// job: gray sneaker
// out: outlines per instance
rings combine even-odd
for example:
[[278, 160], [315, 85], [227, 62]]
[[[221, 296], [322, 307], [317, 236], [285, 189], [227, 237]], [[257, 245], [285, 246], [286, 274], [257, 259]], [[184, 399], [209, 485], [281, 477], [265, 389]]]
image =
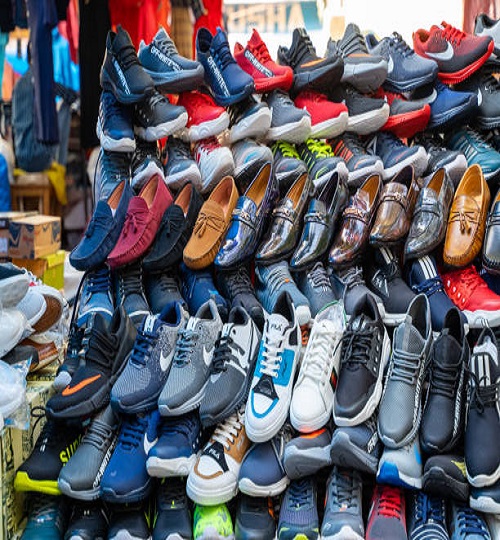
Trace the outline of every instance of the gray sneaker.
[[196, 162], [193, 157], [190, 149], [190, 145], [175, 137], [168, 137], [163, 158], [166, 184], [173, 190], [180, 190], [187, 182], [192, 182], [195, 188], [199, 191], [202, 189], [202, 184], [201, 173]]
[[100, 480], [113, 451], [117, 440], [119, 425], [119, 420], [109, 405], [94, 418], [75, 452], [60, 472], [58, 482], [59, 488], [63, 494], [75, 499], [89, 501], [96, 499], [100, 496]]
[[280, 90], [275, 90], [264, 97], [272, 113], [271, 126], [267, 134], [267, 139], [273, 141], [281, 140], [292, 143], [300, 143], [304, 141], [309, 137], [311, 130], [311, 118], [308, 112], [295, 106], [293, 102], [287, 94]]
[[292, 480], [315, 474], [321, 469], [332, 464], [330, 448], [331, 436], [331, 429], [327, 426], [310, 434], [300, 434], [288, 442], [285, 447], [284, 454], [284, 467], [288, 477]]
[[209, 300], [200, 307], [195, 316], [190, 317], [186, 327], [180, 331], [175, 350], [171, 368], [167, 381], [160, 395], [158, 402], [159, 411], [164, 416], [178, 416], [196, 409], [202, 400], [209, 377], [216, 342], [223, 325], [214, 300]]
[[132, 353], [129, 358], [123, 371], [118, 378], [111, 391], [111, 405], [115, 411], [124, 414], [134, 414], [147, 411], [156, 408], [157, 401], [167, 379], [170, 371], [178, 336], [186, 324], [188, 315], [179, 302], [168, 303], [159, 315], [153, 316], [147, 316], [137, 334]]
[[297, 274], [297, 284], [301, 292], [305, 295], [309, 302], [312, 317], [314, 318], [321, 309], [328, 304], [338, 300], [333, 292], [331, 284], [326, 271], [322, 263], [318, 261], [313, 267], [306, 271], [301, 272]]
[[273, 155], [270, 148], [251, 139], [246, 138], [234, 144], [231, 148], [235, 165], [234, 174], [235, 181], [241, 193], [245, 192], [247, 188], [258, 173], [265, 164], [273, 162]]
[[398, 486], [409, 489], [422, 489], [423, 465], [418, 434], [410, 443], [401, 448], [395, 449], [385, 448], [379, 463], [376, 479], [378, 483]]
[[365, 533], [362, 515], [362, 480], [359, 472], [349, 469], [344, 469], [334, 466], [327, 482], [326, 506], [321, 529], [321, 540], [337, 540], [341, 539], [358, 540], [364, 540]]
[[422, 412], [421, 401], [423, 383], [430, 349], [432, 342], [432, 331], [429, 301], [425, 295], [420, 294], [411, 302], [405, 317], [405, 321], [396, 328], [393, 339], [393, 350], [389, 365], [388, 373], [380, 405], [378, 423], [378, 431], [383, 444], [390, 448], [399, 448], [407, 444], [414, 439], [419, 426]]

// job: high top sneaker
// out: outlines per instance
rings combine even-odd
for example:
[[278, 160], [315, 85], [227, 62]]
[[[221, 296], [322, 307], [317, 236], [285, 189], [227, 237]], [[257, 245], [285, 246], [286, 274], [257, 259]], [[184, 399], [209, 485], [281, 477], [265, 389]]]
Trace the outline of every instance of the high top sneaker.
[[115, 274], [116, 306], [123, 306], [126, 312], [137, 328], [141, 323], [144, 317], [150, 313], [149, 307], [146, 299], [143, 281], [143, 272], [141, 263], [140, 261], [130, 265], [117, 269]]

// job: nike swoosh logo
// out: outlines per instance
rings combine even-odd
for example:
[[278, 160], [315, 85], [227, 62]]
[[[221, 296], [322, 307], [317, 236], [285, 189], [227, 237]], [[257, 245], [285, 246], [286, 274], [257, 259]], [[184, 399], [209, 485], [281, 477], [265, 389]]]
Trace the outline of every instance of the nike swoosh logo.
[[479, 88], [477, 98], [478, 106], [480, 106], [482, 104], [483, 98], [481, 90]]
[[173, 355], [173, 350], [172, 353], [165, 356], [163, 353], [163, 349], [161, 352], [159, 362], [160, 360], [160, 366], [163, 372], [164, 372], [168, 369], [171, 364], [172, 357]]
[[392, 58], [393, 57], [389, 57], [388, 64], [388, 73], [392, 73], [392, 72], [394, 68], [394, 62]]
[[144, 450], [146, 455], [148, 455], [148, 454], [151, 449], [156, 443], [158, 440], [158, 438], [156, 438], [152, 441], [151, 442], [148, 440], [147, 433], [144, 438]]
[[101, 373], [92, 377], [85, 379], [79, 383], [72, 387], [68, 386], [62, 391], [62, 395], [65, 396], [69, 396], [74, 394], [91, 384], [97, 380], [101, 377]]
[[209, 350], [207, 350], [204, 346], [203, 348], [203, 358], [204, 362], [207, 367], [211, 367], [210, 366], [212, 362], [212, 356], [213, 348]]
[[454, 51], [452, 46], [451, 43], [447, 42], [447, 46], [445, 50], [444, 51], [431, 53], [432, 52], [426, 52], [426, 55], [431, 58], [438, 60], [450, 60], [454, 55]]

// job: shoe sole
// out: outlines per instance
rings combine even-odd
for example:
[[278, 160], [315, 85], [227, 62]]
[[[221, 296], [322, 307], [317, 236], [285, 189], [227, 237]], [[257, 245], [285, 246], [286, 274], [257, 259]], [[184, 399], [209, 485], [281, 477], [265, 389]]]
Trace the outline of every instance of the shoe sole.
[[472, 477], [467, 469], [467, 478], [472, 487], [478, 488], [487, 487], [492, 485], [496, 483], [500, 478], [500, 464], [493, 473], [489, 475], [485, 474], [480, 474]]
[[136, 146], [135, 139], [125, 137], [120, 139], [113, 139], [112, 137], [105, 135], [102, 129], [101, 123], [98, 117], [96, 129], [96, 133], [101, 145], [104, 150], [109, 151], [125, 153], [131, 153], [135, 151]]
[[223, 536], [219, 534], [217, 530], [213, 527], [206, 527], [201, 535], [196, 535], [196, 540], [234, 540], [234, 534], [230, 534], [229, 536]]
[[402, 161], [388, 168], [384, 168], [383, 180], [386, 182], [393, 178], [397, 174], [405, 167], [411, 165], [414, 170], [414, 177], [419, 179], [427, 167], [428, 161], [427, 153], [423, 147], [420, 147], [416, 153], [408, 157]]
[[51, 408], [47, 406], [47, 413], [49, 417], [56, 420], [60, 420], [80, 418], [87, 418], [91, 416], [106, 405], [109, 399], [109, 393], [114, 382], [114, 381], [98, 390], [91, 398], [70, 407], [66, 407], [59, 411], [55, 411]]
[[164, 173], [163, 168], [160, 169], [157, 164], [153, 161], [151, 161], [146, 168], [140, 171], [137, 175], [133, 176], [131, 184], [135, 191], [139, 192], [144, 186], [149, 179], [156, 174], [160, 175], [164, 180]]
[[349, 171], [348, 174], [347, 183], [349, 187], [357, 188], [361, 186], [364, 181], [370, 176], [374, 174], [378, 174], [382, 178], [384, 170], [384, 166], [381, 160], [374, 164], [358, 169], [354, 171]]
[[70, 484], [65, 480], [59, 477], [58, 484], [60, 491], [62, 494], [75, 499], [85, 501], [92, 501], [98, 499], [100, 496], [100, 486], [89, 490], [79, 491], [73, 490]]
[[229, 132], [229, 143], [232, 144], [245, 138], [249, 138], [260, 139], [265, 137], [271, 125], [272, 114], [269, 108], [262, 108], [252, 115], [244, 119], [231, 128]]
[[148, 457], [146, 464], [148, 474], [152, 477], [160, 478], [177, 477], [184, 477], [188, 476], [196, 463], [198, 455], [194, 454], [188, 458], [183, 457], [172, 459], [162, 459], [155, 456]]
[[451, 108], [440, 114], [431, 115], [431, 118], [427, 126], [428, 129], [433, 129], [447, 127], [452, 125], [461, 123], [472, 115], [475, 109], [475, 108], [470, 101], [461, 105]]
[[26, 472], [17, 472], [14, 481], [14, 487], [16, 491], [23, 492], [37, 492], [56, 496], [61, 494], [57, 480], [54, 481], [50, 480], [32, 480]]
[[491, 117], [477, 116], [476, 119], [475, 119], [479, 127], [483, 130], [496, 129], [494, 128], [500, 127], [500, 116], [495, 117]]
[[493, 328], [500, 326], [500, 310], [490, 311], [478, 310], [474, 311], [464, 310], [462, 312], [466, 318], [468, 322], [470, 328], [479, 329], [483, 328], [486, 326]]
[[211, 159], [208, 165], [206, 161], [204, 166], [199, 166], [202, 179], [202, 185], [201, 194], [205, 195], [211, 192], [225, 176], [232, 176], [234, 172], [234, 162], [232, 154], [225, 154], [225, 159], [221, 159], [217, 160]]
[[491, 497], [480, 495], [477, 497], [475, 497], [471, 494], [469, 499], [470, 507], [476, 510], [484, 513], [495, 514], [500, 514], [500, 503]]
[[[122, 529], [112, 536], [108, 536], [108, 540], [151, 540], [151, 535], [146, 538], [143, 536], [136, 536], [132, 535], [129, 531]], [[87, 537], [81, 538], [78, 536], [71, 536], [68, 540], [87, 540]], [[180, 540], [184, 540], [179, 536], [168, 536], [166, 540], [173, 538], [177, 538]]]
[[324, 93], [325, 89], [330, 88], [336, 81], [340, 81], [344, 68], [340, 63], [336, 64], [329, 64], [321, 68], [320, 68], [306, 72], [294, 73], [293, 86], [294, 93], [297, 94], [306, 89], [315, 90]]
[[435, 494], [444, 497], [451, 497], [464, 502], [469, 500], [469, 486], [466, 481], [462, 482], [459, 481], [446, 474], [446, 472], [440, 467], [435, 466], [426, 471], [423, 476], [422, 487], [423, 491], [431, 494]]
[[240, 491], [247, 495], [255, 497], [274, 497], [279, 495], [284, 492], [290, 482], [290, 480], [286, 475], [285, 477], [271, 485], [265, 486], [259, 486], [247, 478], [240, 479], [238, 485]]
[[315, 189], [319, 191], [319, 188], [331, 178], [332, 174], [336, 172], [343, 181], [347, 181], [349, 173], [344, 161], [340, 161], [334, 170], [330, 171], [325, 174], [321, 176], [316, 178], [312, 178], [313, 184]]
[[397, 93], [406, 93], [411, 91], [417, 88], [433, 82], [435, 77], [435, 75], [431, 73], [417, 78], [410, 79], [406, 78], [404, 83], [400, 81], [395, 82], [390, 80], [391, 79], [386, 79], [384, 85], [390, 90]]
[[[13, 276], [0, 280], [0, 301], [4, 308], [16, 306], [24, 297], [28, 291], [29, 281], [28, 275], [25, 273]], [[24, 285], [21, 288], [20, 285]]]
[[200, 390], [196, 394], [186, 401], [180, 406], [171, 408], [167, 404], [161, 403], [161, 395], [158, 403], [158, 409], [161, 416], [179, 416], [187, 413], [192, 411], [197, 408], [200, 404], [203, 398], [208, 381], [206, 381]]
[[310, 136], [311, 130], [311, 120], [309, 116], [305, 116], [296, 122], [287, 124], [282, 126], [272, 127], [268, 130], [267, 136], [267, 140], [274, 141], [282, 140], [294, 144], [298, 144], [303, 142]]
[[489, 45], [486, 53], [474, 62], [470, 64], [461, 70], [451, 73], [447, 73], [439, 72], [438, 75], [439, 79], [446, 84], [456, 84], [461, 82], [467, 78], [479, 69], [486, 62], [493, 52], [495, 46], [493, 40]]
[[356, 88], [359, 91], [366, 94], [374, 92], [382, 85], [386, 78], [387, 74], [387, 62], [384, 60], [376, 64], [350, 64], [348, 61], [344, 63], [344, 71], [341, 82], [350, 84]]
[[182, 171], [178, 173], [165, 175], [165, 181], [168, 187], [174, 190], [179, 190], [185, 185], [189, 182], [192, 182], [193, 186], [198, 190], [202, 189], [201, 174], [198, 167], [194, 162], [189, 167]]
[[333, 418], [336, 425], [340, 427], [347, 427], [359, 425], [370, 418], [379, 404], [382, 395], [385, 370], [391, 354], [391, 342], [386, 330], [384, 330], [384, 337], [380, 364], [374, 391], [361, 411], [355, 416], [350, 418], [339, 416], [335, 413], [335, 404], [334, 402], [333, 414]]
[[[115, 96], [116, 100], [122, 104], [127, 105], [138, 103], [144, 100], [147, 93], [143, 92], [136, 94], [131, 93], [129, 94], [125, 93], [117, 86], [109, 75], [104, 65], [101, 68], [101, 74], [100, 79], [103, 90], [109, 91]], [[147, 95], [150, 95], [153, 91], [152, 87]]]
[[352, 468], [372, 475], [376, 475], [378, 468], [379, 459], [367, 453], [355, 445], [345, 433], [341, 432], [340, 433], [334, 432], [331, 444], [331, 459], [332, 463], [338, 466]]
[[401, 138], [409, 138], [414, 136], [415, 134], [424, 130], [428, 124], [430, 116], [430, 106], [426, 105], [424, 108], [407, 113], [391, 116], [388, 119], [382, 128], [383, 131], [390, 131], [398, 137]]
[[158, 124], [157, 126], [150, 126], [146, 128], [139, 126], [134, 126], [134, 132], [143, 139], [150, 142], [155, 142], [163, 138], [165, 138], [185, 128], [188, 120], [188, 116], [187, 112], [183, 112], [176, 118], [172, 120]]
[[322, 448], [313, 448], [306, 451], [297, 449], [296, 447], [292, 446], [285, 448], [283, 462], [285, 470], [289, 479], [292, 480], [315, 474], [321, 469], [332, 465], [330, 446]]
[[151, 480], [149, 478], [146, 484], [135, 490], [128, 491], [126, 494], [120, 495], [116, 494], [113, 489], [101, 486], [101, 499], [107, 502], [123, 504], [128, 503], [133, 503], [137, 502], [142, 501], [148, 496], [151, 490], [152, 484]]
[[364, 540], [364, 537], [358, 534], [348, 526], [343, 526], [337, 534], [331, 535], [327, 535], [321, 534], [321, 540]]
[[380, 465], [376, 477], [377, 483], [386, 484], [411, 489], [422, 489], [422, 477], [413, 477], [406, 474], [402, 473], [394, 463], [386, 462]]
[[193, 478], [197, 478], [193, 474], [188, 476], [188, 479], [186, 485], [186, 493], [191, 500], [200, 505], [207, 506], [213, 506], [228, 502], [235, 497], [238, 491], [237, 481], [226, 486], [220, 487], [215, 489], [206, 482], [206, 490], [195, 485]]
[[163, 92], [168, 93], [178, 94], [189, 91], [195, 90], [203, 83], [204, 75], [204, 68], [200, 65], [199, 67], [193, 70], [185, 70], [169, 73], [158, 73], [145, 68], [144, 69], [150, 76], [153, 80], [157, 89]]
[[348, 112], [342, 112], [337, 117], [323, 121], [323, 122], [313, 125], [311, 123], [311, 129], [310, 138], [325, 139], [336, 137], [340, 135], [346, 131], [348, 124]]
[[378, 131], [388, 120], [390, 111], [390, 107], [388, 103], [384, 103], [382, 107], [379, 109], [374, 110], [354, 116], [349, 116], [347, 131], [356, 133], [359, 135], [366, 135]]
[[186, 128], [180, 132], [180, 138], [186, 142], [195, 142], [215, 136], [217, 136], [229, 127], [230, 120], [228, 114], [225, 110], [220, 116], [214, 119]]

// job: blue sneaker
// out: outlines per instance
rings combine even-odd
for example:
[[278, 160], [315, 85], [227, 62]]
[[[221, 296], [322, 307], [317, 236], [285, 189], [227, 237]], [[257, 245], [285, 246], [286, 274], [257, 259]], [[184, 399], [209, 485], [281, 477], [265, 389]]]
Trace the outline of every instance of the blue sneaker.
[[184, 263], [180, 263], [180, 269], [182, 284], [181, 293], [188, 306], [190, 314], [195, 315], [199, 308], [210, 299], [213, 299], [217, 306], [220, 316], [223, 321], [227, 320], [228, 312], [228, 305], [224, 297], [217, 290], [210, 271], [208, 269], [197, 271], [189, 269]]
[[173, 302], [178, 302], [182, 304], [187, 308], [179, 288], [179, 281], [177, 276], [173, 272], [166, 270], [159, 273], [145, 273], [144, 278], [144, 286], [147, 300], [153, 314], [159, 314], [167, 304]]
[[[424, 293], [428, 297], [431, 313], [432, 328], [435, 333], [439, 333], [443, 327], [444, 320], [448, 311], [455, 306], [444, 290], [443, 284], [434, 259], [431, 255], [427, 255], [413, 261], [407, 272], [407, 283], [416, 294]], [[462, 322], [467, 322], [462, 315]]]
[[87, 273], [83, 279], [83, 286], [79, 301], [79, 305], [76, 324], [80, 328], [85, 326], [93, 313], [100, 313], [106, 320], [110, 321], [114, 312], [114, 306], [110, 271], [108, 266], [104, 264], [103, 265]]
[[317, 489], [316, 484], [312, 477], [307, 477], [302, 479], [292, 481], [286, 491], [282, 501], [279, 517], [278, 528], [278, 540], [315, 540], [319, 538], [319, 520], [317, 508]]
[[411, 489], [422, 489], [423, 466], [421, 448], [420, 450], [419, 436], [417, 435], [414, 440], [401, 448], [393, 449], [385, 447], [379, 463], [379, 467], [376, 475], [377, 483], [391, 485]]
[[143, 273], [141, 260], [132, 264], [118, 268], [114, 273], [115, 287], [116, 306], [123, 306], [127, 314], [137, 328], [140, 326], [145, 316], [150, 315], [150, 310], [145, 296], [145, 292], [143, 282]]
[[121, 182], [130, 183], [131, 177], [131, 166], [129, 154], [116, 152], [109, 152], [101, 148], [97, 162], [94, 179], [94, 200], [98, 201], [102, 199], [108, 199], [111, 194]]
[[268, 266], [256, 265], [255, 269], [256, 281], [256, 286], [255, 286], [257, 297], [268, 314], [274, 311], [278, 299], [282, 292], [287, 292], [290, 296], [296, 311], [299, 325], [303, 325], [309, 323], [311, 316], [311, 312], [308, 300], [305, 295], [301, 293], [294, 281], [289, 271], [288, 262], [282, 261]]
[[290, 481], [284, 469], [284, 452], [286, 444], [291, 440], [293, 435], [292, 429], [289, 425], [285, 424], [278, 434], [268, 441], [261, 444], [257, 444], [253, 446], [244, 458], [239, 474], [238, 486], [241, 492], [254, 497], [274, 497], [280, 495], [287, 487]]
[[88, 271], [103, 264], [115, 246], [121, 233], [130, 201], [133, 195], [129, 182], [123, 181], [114, 189], [109, 198], [99, 200], [95, 207], [93, 215], [88, 225], [83, 238], [72, 251], [69, 258], [72, 266], [81, 271]]
[[457, 131], [449, 139], [448, 144], [451, 149], [461, 151], [465, 156], [469, 167], [475, 163], [481, 166], [484, 176], [487, 180], [491, 179], [497, 175], [500, 168], [500, 153], [495, 150], [491, 145], [486, 142], [484, 138], [472, 129], [469, 128]]
[[52, 496], [36, 493], [30, 498], [29, 505], [28, 521], [24, 531], [20, 540], [63, 540], [67, 519], [67, 513], [65, 500], [58, 496]]
[[146, 468], [146, 462], [149, 451], [157, 440], [160, 417], [158, 409], [148, 413], [124, 417], [116, 446], [101, 479], [101, 496], [103, 500], [113, 503], [131, 503], [145, 499], [151, 491], [152, 483]]
[[168, 303], [160, 314], [155, 316], [149, 315], [143, 319], [143, 323], [137, 334], [132, 353], [129, 357], [125, 367], [113, 386], [110, 399], [111, 405], [117, 413], [128, 414], [134, 414], [147, 411], [156, 408], [158, 398], [168, 377], [175, 349], [179, 331], [183, 329], [187, 321], [187, 314], [179, 303]]
[[500, 480], [490, 486], [479, 488], [471, 487], [469, 503], [470, 503], [471, 508], [481, 512], [495, 514], [500, 514]]
[[435, 85], [435, 91], [432, 95], [432, 100], [428, 102], [431, 108], [431, 114], [427, 129], [431, 129], [439, 127], [442, 128], [458, 123], [465, 124], [475, 111], [477, 106], [477, 97], [475, 93], [471, 92], [453, 90], [449, 87], [438, 80]]
[[414, 145], [410, 147], [406, 146], [401, 140], [392, 133], [383, 131], [376, 134], [368, 143], [366, 149], [369, 154], [378, 156], [382, 159], [384, 166], [383, 176], [384, 181], [390, 180], [397, 174], [402, 171], [404, 167], [411, 165], [413, 168], [415, 178], [420, 178], [426, 169], [428, 164], [428, 158], [424, 147], [418, 145]]
[[135, 139], [131, 111], [130, 107], [124, 106], [119, 103], [111, 92], [103, 91], [101, 94], [96, 131], [98, 137], [102, 148], [107, 151], [128, 153], [135, 151]]
[[236, 62], [231, 53], [227, 35], [219, 26], [214, 37], [207, 28], [199, 28], [196, 38], [196, 55], [199, 62], [203, 65], [205, 72], [205, 80], [211, 89], [215, 100], [219, 106], [227, 106], [241, 101], [252, 94], [255, 90], [253, 78], [244, 71]]
[[449, 531], [451, 540], [491, 540], [491, 536], [484, 518], [478, 513], [466, 505], [454, 502], [452, 505], [451, 515]]
[[416, 540], [426, 538], [434, 540], [449, 540], [446, 522], [446, 503], [444, 499], [437, 497], [428, 495], [420, 491], [414, 494], [408, 505], [409, 509], [408, 530], [410, 540]]
[[158, 440], [149, 452], [146, 465], [148, 474], [153, 477], [165, 477], [188, 476], [196, 461], [203, 442], [200, 422], [198, 411], [193, 411], [181, 416], [162, 418], [159, 429]]
[[[108, 536], [108, 531], [109, 519], [105, 509], [100, 501], [88, 502], [74, 501], [70, 518], [65, 534], [64, 540], [105, 540]], [[112, 540], [112, 536], [108, 537]]]

